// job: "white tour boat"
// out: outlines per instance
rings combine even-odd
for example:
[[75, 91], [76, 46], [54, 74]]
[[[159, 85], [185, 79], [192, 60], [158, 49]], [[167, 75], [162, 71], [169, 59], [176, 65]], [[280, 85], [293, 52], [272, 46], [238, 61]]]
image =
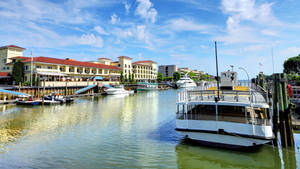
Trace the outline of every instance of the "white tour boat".
[[195, 82], [189, 77], [188, 77], [186, 73], [185, 76], [181, 78], [179, 78], [181, 79], [177, 81], [176, 84], [178, 88], [188, 88], [195, 87], [197, 86]]
[[178, 92], [176, 125], [176, 130], [188, 139], [195, 140], [205, 145], [220, 146], [230, 148], [244, 148], [258, 146], [272, 141], [274, 137], [272, 130], [272, 116], [268, 102], [269, 100], [267, 92], [257, 86], [253, 85], [239, 86], [237, 80], [237, 73], [232, 71], [221, 72], [221, 78], [220, 87], [215, 86], [204, 89], [188, 89]]
[[120, 85], [118, 86], [114, 86], [116, 87], [109, 88], [105, 90], [106, 94], [111, 95], [117, 95], [128, 94], [132, 94], [135, 92], [132, 90], [125, 90], [123, 86], [124, 85]]

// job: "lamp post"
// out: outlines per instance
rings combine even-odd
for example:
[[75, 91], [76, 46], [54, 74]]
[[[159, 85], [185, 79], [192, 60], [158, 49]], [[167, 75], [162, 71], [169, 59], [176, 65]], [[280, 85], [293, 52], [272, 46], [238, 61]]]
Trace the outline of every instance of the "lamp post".
[[248, 80], [248, 85], [249, 91], [250, 101], [252, 104], [252, 98], [251, 93], [252, 95], [251, 91], [251, 88], [249, 76], [248, 72], [246, 71], [247, 70], [242, 67], [239, 67], [239, 69], [244, 71], [246, 73]]

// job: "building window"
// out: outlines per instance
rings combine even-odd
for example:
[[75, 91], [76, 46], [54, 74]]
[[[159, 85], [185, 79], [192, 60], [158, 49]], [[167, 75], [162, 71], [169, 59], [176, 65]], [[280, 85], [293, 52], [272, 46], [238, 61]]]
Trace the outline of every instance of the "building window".
[[37, 65], [36, 68], [41, 68], [41, 66]]
[[25, 67], [25, 70], [28, 70], [29, 68], [27, 64]]
[[52, 69], [52, 67], [50, 66], [48, 66], [48, 69]]
[[3, 63], [6, 63], [6, 59], [3, 59]]
[[124, 65], [126, 69], [127, 67], [126, 63], [125, 65]]
[[7, 71], [8, 70], [11, 68], [7, 67]]

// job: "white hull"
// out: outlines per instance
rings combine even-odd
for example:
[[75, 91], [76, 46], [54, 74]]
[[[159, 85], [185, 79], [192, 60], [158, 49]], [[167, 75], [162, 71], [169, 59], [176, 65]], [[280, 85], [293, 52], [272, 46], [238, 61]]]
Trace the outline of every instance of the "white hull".
[[209, 133], [184, 131], [179, 131], [182, 135], [190, 139], [201, 142], [206, 144], [210, 144], [213, 146], [215, 145], [229, 147], [234, 148], [234, 147], [238, 148], [247, 147], [257, 146], [268, 143], [269, 142], [273, 140], [262, 139], [252, 138], [248, 138], [240, 136], [229, 135]]
[[182, 88], [192, 88], [198, 86], [194, 83], [177, 83], [177, 87]]
[[112, 95], [118, 95], [133, 94], [134, 92], [135, 91], [130, 91], [123, 89], [116, 89], [112, 88], [114, 89], [109, 89], [105, 91], [107, 93], [105, 94]]

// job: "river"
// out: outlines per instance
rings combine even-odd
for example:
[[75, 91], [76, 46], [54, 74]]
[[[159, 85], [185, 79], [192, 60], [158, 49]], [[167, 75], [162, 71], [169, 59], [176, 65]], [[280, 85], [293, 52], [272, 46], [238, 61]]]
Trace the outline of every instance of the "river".
[[214, 169], [221, 168], [268, 168], [272, 169], [281, 168], [300, 168], [300, 158], [299, 153], [300, 139], [299, 135], [295, 134], [296, 151], [286, 150], [282, 151], [269, 145], [265, 145], [255, 151], [245, 152], [212, 148], [195, 145], [187, 142], [174, 130], [175, 124], [176, 100], [176, 90], [166, 90], [140, 93], [129, 96], [107, 96], [76, 98], [73, 104], [65, 105], [26, 107], [11, 105], [0, 105], [0, 168], [76, 168], [80, 169], [107, 168], [166, 168], [210, 168]]

